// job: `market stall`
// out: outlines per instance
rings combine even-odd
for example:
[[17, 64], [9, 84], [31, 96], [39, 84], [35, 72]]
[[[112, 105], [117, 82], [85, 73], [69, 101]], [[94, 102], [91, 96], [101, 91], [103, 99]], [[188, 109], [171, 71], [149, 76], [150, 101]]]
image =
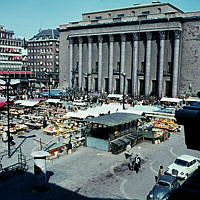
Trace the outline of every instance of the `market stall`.
[[109, 114], [94, 118], [83, 120], [88, 123], [88, 129], [86, 139], [86, 146], [89, 147], [95, 148], [106, 151], [110, 151], [115, 154], [119, 153], [125, 150], [125, 148], [129, 143], [134, 144], [142, 140], [143, 139], [142, 135], [137, 132], [137, 124], [139, 119], [143, 118], [142, 116], [134, 114], [126, 113], [112, 113], [114, 114]]
[[163, 115], [155, 114], [157, 113], [147, 114], [147, 113], [144, 115], [146, 120], [139, 126], [139, 129], [143, 135], [145, 140], [150, 140], [154, 143], [159, 143], [166, 140], [170, 137], [170, 135], [175, 133], [179, 130], [179, 126], [176, 124], [174, 116], [165, 116], [168, 114]]

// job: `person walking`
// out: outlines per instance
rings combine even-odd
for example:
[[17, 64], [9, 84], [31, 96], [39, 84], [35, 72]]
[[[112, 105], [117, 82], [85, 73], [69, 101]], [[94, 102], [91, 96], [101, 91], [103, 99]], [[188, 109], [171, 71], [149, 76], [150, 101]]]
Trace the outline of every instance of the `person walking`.
[[130, 157], [131, 153], [131, 144], [129, 143], [126, 147], [125, 158], [128, 159]]
[[164, 174], [163, 166], [161, 165], [158, 171], [157, 177], [156, 175], [155, 177], [156, 183], [157, 181], [160, 177], [161, 176], [165, 175]]
[[134, 162], [133, 155], [131, 153], [129, 156], [129, 160], [128, 167], [130, 171], [133, 171], [134, 166]]
[[134, 160], [134, 169], [136, 172], [137, 173], [138, 173], [141, 165], [141, 159], [136, 153], [136, 156]]

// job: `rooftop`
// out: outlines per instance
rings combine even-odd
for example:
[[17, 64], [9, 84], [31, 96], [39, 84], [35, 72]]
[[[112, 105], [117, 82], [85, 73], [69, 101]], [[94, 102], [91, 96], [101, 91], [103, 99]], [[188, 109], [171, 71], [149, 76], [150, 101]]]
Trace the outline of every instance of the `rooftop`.
[[33, 36], [29, 41], [33, 41], [48, 40], [55, 40], [56, 38], [56, 41], [59, 37], [59, 31], [58, 31], [55, 29], [45, 29], [47, 30], [43, 30], [39, 31], [39, 33]]
[[112, 11], [118, 11], [123, 10], [134, 9], [134, 8], [136, 9], [148, 7], [161, 6], [167, 5], [175, 9], [179, 12], [182, 12], [183, 14], [183, 11], [168, 3], [161, 3], [158, 1], [153, 1], [152, 3], [146, 4], [134, 4], [131, 6], [123, 8], [109, 9], [110, 10], [99, 11], [86, 13], [82, 14], [85, 15], [99, 13], [107, 12]]

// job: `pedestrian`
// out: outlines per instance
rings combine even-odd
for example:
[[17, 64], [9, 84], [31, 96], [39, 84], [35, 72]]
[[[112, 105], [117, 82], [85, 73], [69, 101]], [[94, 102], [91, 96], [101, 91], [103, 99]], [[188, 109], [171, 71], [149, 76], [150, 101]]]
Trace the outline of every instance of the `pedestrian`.
[[141, 165], [141, 159], [136, 153], [136, 156], [134, 160], [134, 169], [136, 172], [137, 173], [138, 173]]
[[133, 171], [134, 161], [132, 154], [129, 155], [129, 160], [128, 167], [130, 171]]
[[160, 177], [161, 176], [165, 175], [164, 174], [163, 166], [161, 165], [158, 172], [158, 174], [159, 175], [155, 176], [156, 183], [157, 181]]
[[47, 124], [47, 122], [44, 116], [43, 121], [43, 128], [46, 128]]
[[130, 157], [131, 153], [130, 151], [131, 149], [131, 144], [129, 143], [126, 147], [125, 157], [126, 159]]

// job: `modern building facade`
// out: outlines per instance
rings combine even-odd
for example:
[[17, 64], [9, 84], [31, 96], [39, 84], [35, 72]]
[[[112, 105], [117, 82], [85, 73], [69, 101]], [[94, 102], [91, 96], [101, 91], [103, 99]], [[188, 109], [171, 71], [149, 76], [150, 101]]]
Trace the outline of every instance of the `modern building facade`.
[[77, 87], [81, 90], [87, 89], [100, 92], [117, 93], [123, 93], [124, 88], [126, 93], [135, 96], [146, 95], [144, 96], [154, 95], [160, 97], [164, 96], [173, 97], [186, 95], [189, 92], [195, 94], [200, 90], [200, 69], [199, 65], [200, 57], [200, 12], [185, 13], [171, 4], [156, 2], [146, 5], [137, 5], [127, 8], [82, 14], [82, 21], [61, 25], [59, 26], [60, 36], [60, 85], [65, 88], [70, 87]]
[[31, 76], [31, 72], [26, 71], [24, 67], [26, 65], [25, 56], [25, 52], [26, 50], [24, 40], [16, 38], [15, 39], [14, 33], [15, 35], [14, 31], [12, 31], [6, 30], [4, 26], [0, 24], [0, 75], [4, 76], [9, 75], [10, 78], [17, 78], [15, 79], [22, 78], [28, 78]]
[[59, 71], [59, 33], [57, 30], [53, 29], [48, 29], [46, 30], [42, 30], [32, 38], [28, 41], [28, 66], [30, 70], [30, 71], [34, 72], [37, 82], [41, 83], [48, 84], [51, 76], [51, 84], [55, 87], [58, 83], [59, 75], [58, 77]]

